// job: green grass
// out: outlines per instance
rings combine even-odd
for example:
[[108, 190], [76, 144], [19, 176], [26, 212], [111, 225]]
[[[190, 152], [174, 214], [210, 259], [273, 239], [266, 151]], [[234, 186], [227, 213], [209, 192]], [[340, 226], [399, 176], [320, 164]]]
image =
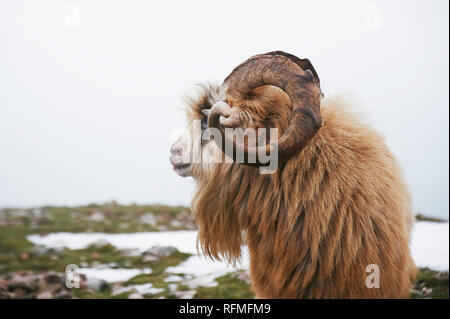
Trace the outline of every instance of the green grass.
[[[162, 273], [167, 267], [176, 265], [188, 258], [190, 254], [175, 252], [169, 256], [157, 261], [152, 261], [144, 262], [140, 256], [126, 256], [120, 251], [113, 246], [107, 245], [100, 247], [90, 246], [84, 249], [74, 250], [65, 249], [59, 250], [50, 250], [43, 254], [38, 254], [32, 243], [27, 240], [26, 236], [31, 233], [35, 233], [25, 224], [13, 227], [0, 227], [0, 274], [5, 274], [14, 271], [22, 270], [45, 271], [53, 270], [59, 272], [65, 272], [65, 267], [69, 264], [75, 264], [79, 265], [83, 263], [90, 265], [95, 262], [102, 264], [116, 263], [116, 268], [152, 268], [154, 273]], [[57, 227], [56, 225], [63, 223], [64, 217], [59, 216], [51, 227]], [[77, 226], [67, 226], [61, 228], [65, 231], [74, 231]], [[56, 214], [65, 214], [64, 210], [52, 213]]]
[[[3, 236], [6, 233], [0, 233], [0, 274], [5, 274], [9, 272], [21, 270], [46, 271], [53, 270], [59, 272], [64, 272], [67, 265], [85, 263], [91, 266], [94, 262], [102, 264], [116, 263], [114, 268], [151, 268], [154, 273], [162, 273], [167, 267], [176, 265], [188, 258], [190, 254], [175, 252], [168, 257], [164, 257], [157, 261], [143, 261], [140, 256], [124, 256], [121, 251], [110, 245], [99, 247], [90, 246], [85, 249], [74, 250], [66, 249], [56, 252], [51, 252], [39, 255], [33, 251], [32, 246], [25, 238], [16, 234]], [[28, 258], [24, 259], [20, 253], [26, 253]], [[7, 242], [7, 246], [3, 246], [4, 242]]]
[[[183, 212], [187, 217], [188, 223], [191, 227], [195, 227], [195, 223], [188, 207], [180, 206], [152, 205], [121, 205], [113, 202], [100, 205], [94, 204], [86, 206], [66, 207], [59, 207], [47, 206], [40, 209], [44, 212], [43, 216], [36, 217], [33, 213], [33, 209], [20, 209], [8, 208], [2, 209], [4, 216], [0, 219], [10, 227], [16, 227], [21, 226], [31, 233], [38, 234], [43, 234], [55, 232], [71, 232], [75, 233], [86, 232], [125, 233], [147, 231], [159, 231], [163, 226], [165, 230], [172, 230], [183, 229], [183, 227], [175, 227], [169, 223]], [[158, 220], [155, 225], [150, 225], [140, 220], [143, 215], [152, 212]], [[91, 220], [91, 215], [96, 212], [100, 212], [105, 218], [101, 220]], [[22, 213], [17, 217], [18, 210]], [[0, 223], [0, 232], [2, 228]]]
[[[443, 272], [434, 271], [427, 268], [419, 268], [414, 285], [414, 291], [411, 293], [411, 297], [417, 299], [423, 298], [442, 299], [449, 299], [449, 271]], [[425, 290], [431, 289], [431, 293], [427, 294], [422, 291], [425, 286]]]
[[[169, 223], [183, 213], [184, 218], [188, 218], [190, 213], [188, 208], [180, 206], [176, 207], [160, 205], [120, 205], [114, 202], [101, 205], [92, 205], [76, 207], [43, 207], [40, 214], [33, 213], [33, 209], [2, 209], [0, 215], [0, 275], [22, 270], [28, 270], [39, 273], [50, 271], [64, 273], [67, 264], [85, 265], [89, 267], [95, 264], [113, 264], [115, 268], [131, 268], [136, 269], [151, 268], [153, 272], [149, 275], [139, 275], [124, 283], [125, 286], [151, 282], [155, 288], [164, 288], [164, 292], [150, 297], [173, 297], [168, 288], [169, 283], [163, 282], [166, 276], [164, 272], [167, 267], [177, 265], [188, 258], [190, 254], [177, 251], [156, 261], [143, 261], [142, 256], [127, 256], [110, 244], [101, 247], [91, 246], [84, 249], [71, 250], [67, 249], [49, 250], [42, 254], [25, 237], [30, 234], [45, 234], [53, 232], [97, 232], [118, 233], [144, 231], [158, 231], [160, 226], [164, 226], [168, 230], [178, 229]], [[133, 292], [126, 292], [113, 296], [110, 289], [95, 293], [89, 290], [73, 289], [74, 295], [79, 298], [126, 298]], [[155, 225], [150, 225], [140, 220], [141, 216], [150, 212], [154, 214], [156, 221]], [[89, 219], [94, 212], [99, 212], [105, 217], [100, 220]]]
[[203, 299], [205, 298], [228, 299], [241, 299], [243, 298], [250, 299], [254, 298], [254, 294], [251, 290], [250, 285], [244, 281], [237, 278], [235, 273], [230, 273], [215, 279], [219, 284], [215, 287], [199, 287], [195, 296], [195, 298], [199, 298]]
[[415, 217], [417, 221], [423, 221], [440, 222], [445, 222], [445, 220], [439, 218], [426, 216], [419, 213]]
[[[90, 246], [83, 249], [74, 250], [66, 249], [50, 250], [40, 255], [33, 244], [25, 238], [30, 234], [45, 234], [53, 232], [89, 232], [128, 233], [140, 231], [150, 231], [184, 229], [172, 226], [171, 221], [180, 217], [188, 218], [190, 213], [187, 207], [175, 207], [160, 205], [121, 205], [114, 202], [100, 205], [93, 205], [74, 207], [41, 207], [42, 214], [33, 213], [33, 209], [20, 210], [11, 208], [0, 210], [0, 275], [22, 270], [29, 270], [39, 273], [50, 271], [64, 273], [67, 264], [84, 264], [88, 267], [98, 264], [114, 264], [114, 268], [152, 269], [152, 273], [138, 275], [123, 283], [124, 286], [152, 283], [153, 287], [165, 289], [156, 295], [145, 295], [144, 298], [175, 298], [175, 293], [169, 290], [169, 283], [163, 280], [170, 274], [165, 273], [166, 267], [175, 266], [187, 259], [191, 255], [176, 251], [170, 255], [159, 260], [144, 262], [141, 256], [127, 256], [113, 246], [107, 245], [100, 247]], [[230, 273], [216, 279], [218, 285], [214, 287], [197, 287], [195, 298], [255, 298], [249, 284], [239, 278], [239, 273]], [[449, 298], [449, 287], [448, 272], [439, 272], [424, 268], [419, 270], [417, 277], [413, 285], [412, 298]], [[132, 291], [112, 295], [111, 286], [98, 293], [81, 289], [72, 289], [73, 294], [79, 298], [128, 298]], [[149, 212], [153, 213], [157, 221], [154, 226], [141, 221], [141, 217]], [[183, 282], [177, 282], [177, 291], [192, 290]], [[93, 212], [100, 212], [105, 217], [100, 220], [91, 220]], [[418, 215], [416, 220], [442, 221]], [[191, 226], [195, 224], [193, 218], [186, 223]]]

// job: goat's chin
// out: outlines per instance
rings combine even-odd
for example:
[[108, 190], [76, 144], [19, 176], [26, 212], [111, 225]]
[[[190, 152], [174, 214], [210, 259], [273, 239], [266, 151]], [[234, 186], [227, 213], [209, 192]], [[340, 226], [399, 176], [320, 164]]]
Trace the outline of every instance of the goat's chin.
[[186, 177], [191, 176], [191, 164], [185, 164], [183, 165], [173, 166], [173, 170], [180, 176], [182, 177]]

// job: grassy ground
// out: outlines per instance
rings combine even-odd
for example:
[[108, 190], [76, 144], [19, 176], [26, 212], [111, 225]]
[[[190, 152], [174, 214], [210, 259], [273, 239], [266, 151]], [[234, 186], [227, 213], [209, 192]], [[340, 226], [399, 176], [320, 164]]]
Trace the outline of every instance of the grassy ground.
[[[6, 208], [1, 210], [0, 215], [0, 226], [22, 227], [28, 232], [36, 234], [42, 234], [54, 232], [96, 232], [119, 233], [129, 233], [143, 231], [174, 230], [185, 229], [194, 229], [196, 228], [194, 219], [190, 213], [189, 208], [181, 206], [147, 205], [121, 205], [113, 202], [100, 205], [94, 204], [86, 206], [74, 207], [44, 207], [37, 209], [16, 209]], [[152, 214], [153, 220], [144, 219], [144, 217]]]
[[[215, 279], [217, 285], [213, 287], [189, 287], [185, 281], [175, 282], [167, 281], [169, 274], [165, 272], [167, 267], [178, 265], [191, 255], [176, 251], [157, 260], [147, 261], [140, 255], [129, 255], [111, 245], [97, 246], [93, 245], [79, 250], [61, 249], [45, 249], [35, 246], [25, 238], [30, 234], [45, 234], [53, 232], [90, 232], [129, 233], [141, 231], [150, 231], [196, 229], [195, 222], [187, 207], [122, 205], [113, 202], [101, 205], [93, 205], [78, 207], [45, 207], [38, 209], [0, 209], [0, 291], [2, 282], [21, 271], [39, 274], [53, 272], [63, 275], [67, 264], [80, 264], [84, 267], [95, 267], [106, 265], [111, 268], [152, 269], [151, 274], [141, 274], [121, 283], [110, 285], [104, 285], [102, 289], [95, 291], [91, 289], [72, 289], [73, 296], [80, 298], [127, 298], [134, 295], [136, 285], [150, 285], [155, 289], [153, 293], [142, 293], [143, 298], [180, 298], [188, 296], [198, 298], [253, 298], [247, 274], [239, 272], [230, 273]], [[414, 298], [448, 298], [449, 285], [448, 272], [438, 272], [428, 269], [420, 269], [410, 294]], [[34, 297], [42, 290], [38, 287], [36, 292], [28, 292], [30, 297]], [[185, 274], [175, 274], [185, 279]], [[427, 219], [420, 215], [421, 220]]]
[[439, 299], [449, 299], [449, 271], [443, 272], [434, 271], [427, 268], [420, 268], [411, 292], [411, 297], [418, 299], [424, 298]]
[[216, 287], [200, 287], [195, 295], [195, 298], [206, 298], [229, 299], [242, 298], [249, 299], [254, 298], [254, 293], [251, 291], [249, 283], [239, 278], [239, 273], [230, 273], [215, 279], [218, 284]]
[[420, 213], [415, 216], [415, 217], [417, 221], [423, 221], [440, 222], [445, 222], [445, 220], [439, 218], [426, 216]]
[[[157, 205], [153, 206], [139, 206], [135, 205], [125, 206], [114, 203], [109, 203], [102, 205], [92, 205], [80, 207], [45, 207], [38, 209], [28, 209], [24, 210], [12, 209], [4, 209], [0, 211], [0, 274], [18, 270], [30, 270], [43, 271], [47, 270], [64, 271], [66, 264], [84, 262], [90, 264], [94, 261], [100, 263], [117, 263], [119, 269], [127, 264], [129, 268], [141, 268], [146, 266], [139, 256], [126, 257], [111, 246], [107, 246], [99, 248], [91, 247], [80, 250], [71, 250], [67, 249], [57, 252], [50, 252], [42, 255], [38, 254], [37, 249], [25, 237], [30, 234], [45, 234], [53, 232], [95, 232], [118, 233], [130, 233], [140, 231], [174, 230], [185, 229], [195, 229], [195, 224], [188, 208]], [[149, 214], [154, 216], [150, 221], [141, 217]]]
[[[0, 210], [0, 281], [2, 276], [6, 279], [19, 272], [28, 271], [32, 273], [44, 273], [49, 272], [64, 273], [67, 265], [75, 264], [90, 268], [105, 265], [111, 268], [151, 269], [153, 273], [139, 275], [119, 284], [121, 288], [152, 283], [152, 287], [163, 290], [155, 294], [144, 294], [143, 298], [177, 298], [177, 294], [192, 290], [182, 283], [173, 284], [164, 280], [170, 275], [165, 272], [166, 267], [178, 265], [191, 255], [176, 251], [155, 261], [145, 261], [142, 255], [130, 256], [110, 245], [106, 245], [99, 247], [93, 245], [83, 249], [45, 249], [35, 246], [25, 238], [30, 234], [45, 234], [55, 232], [86, 232], [131, 233], [141, 231], [179, 230], [196, 229], [195, 222], [187, 207], [177, 207], [158, 205], [132, 205], [126, 206], [115, 203], [76, 207], [44, 207], [37, 209], [16, 209], [8, 208]], [[208, 298], [208, 296], [238, 298], [242, 296], [253, 297], [248, 283], [231, 274], [217, 279], [219, 287], [201, 287], [196, 291], [191, 292], [191, 296], [198, 294], [198, 297]], [[104, 289], [97, 291], [86, 289], [72, 289], [74, 296], [80, 298], [126, 298], [133, 294], [133, 290], [115, 294], [113, 285], [105, 285]], [[30, 292], [29, 296], [35, 296], [38, 292]]]

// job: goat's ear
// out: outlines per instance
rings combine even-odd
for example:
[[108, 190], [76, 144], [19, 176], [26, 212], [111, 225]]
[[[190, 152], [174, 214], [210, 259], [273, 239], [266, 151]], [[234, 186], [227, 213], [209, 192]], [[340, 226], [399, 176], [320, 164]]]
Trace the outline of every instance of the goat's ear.
[[201, 112], [206, 116], [208, 117], [211, 111], [211, 109], [203, 109]]

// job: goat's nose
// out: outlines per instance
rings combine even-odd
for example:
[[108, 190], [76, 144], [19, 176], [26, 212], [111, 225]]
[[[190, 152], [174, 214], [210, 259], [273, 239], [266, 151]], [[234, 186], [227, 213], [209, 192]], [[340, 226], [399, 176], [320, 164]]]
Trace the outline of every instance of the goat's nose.
[[171, 154], [171, 155], [176, 156], [181, 156], [182, 154], [182, 147], [180, 143], [174, 143], [171, 148], [170, 150]]

